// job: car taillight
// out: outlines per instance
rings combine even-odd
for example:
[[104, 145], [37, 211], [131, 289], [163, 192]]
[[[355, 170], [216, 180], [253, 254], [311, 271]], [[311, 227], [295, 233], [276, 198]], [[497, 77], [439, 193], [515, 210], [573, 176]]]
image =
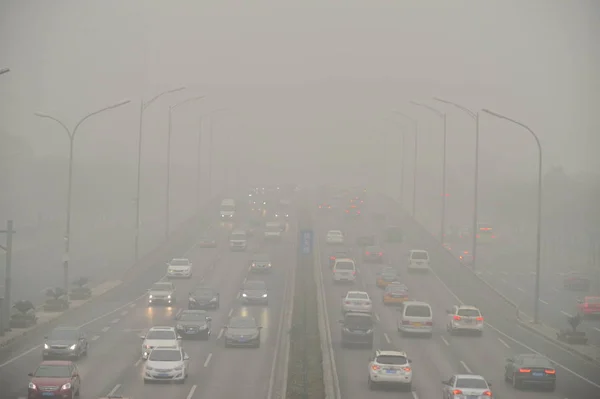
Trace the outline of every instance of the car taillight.
[[372, 369], [375, 371], [380, 370], [380, 366], [376, 365], [372, 365]]
[[457, 321], [460, 321], [461, 319], [461, 317], [457, 315], [454, 315], [453, 319]]
[[411, 370], [411, 368], [409, 367], [403, 367], [403, 370], [407, 372], [410, 372]]
[[320, 206], [319, 204], [319, 208], [322, 208], [321, 204]]
[[360, 214], [362, 212], [358, 211], [357, 210], [357, 214]]
[[480, 235], [478, 234], [477, 233], [476, 238], [480, 238]]
[[491, 391], [487, 390], [489, 391], [485, 391], [481, 394], [484, 396], [488, 396], [491, 397], [492, 395]]
[[330, 256], [330, 260], [334, 260], [337, 258], [334, 256]]
[[349, 210], [344, 211], [347, 213], [349, 213]]
[[478, 322], [483, 322], [484, 318], [483, 320], [483, 317], [477, 317], [476, 320]]
[[433, 324], [433, 322], [430, 321], [423, 323], [427, 326], [432, 326]]
[[556, 370], [552, 369], [546, 369], [545, 372], [547, 374], [556, 374]]
[[461, 395], [463, 394], [461, 390], [457, 389], [456, 389], [452, 391], [452, 394], [455, 395]]
[[588, 308], [589, 303], [584, 303], [583, 306], [584, 308]]
[[497, 237], [494, 235], [492, 235], [491, 238], [494, 239]]
[[402, 325], [410, 325], [410, 322], [408, 321], [402, 321]]
[[519, 371], [521, 373], [530, 373], [531, 371], [531, 369], [524, 368], [520, 368]]
[[366, 301], [368, 302], [364, 302], [366, 303], [364, 304], [368, 306], [372, 304], [371, 303], [370, 301]]
[[382, 256], [383, 254], [384, 253], [380, 252], [379, 251], [378, 256]]
[[354, 277], [356, 275], [356, 271], [353, 271], [352, 274]]
[[370, 255], [370, 252], [368, 251], [364, 253], [367, 255]]

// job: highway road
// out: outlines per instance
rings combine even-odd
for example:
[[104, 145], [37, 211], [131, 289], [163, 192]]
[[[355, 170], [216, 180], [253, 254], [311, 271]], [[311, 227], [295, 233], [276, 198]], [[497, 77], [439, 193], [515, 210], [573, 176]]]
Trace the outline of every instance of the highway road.
[[[345, 221], [334, 215], [317, 217], [320, 252], [334, 352], [342, 398], [386, 397], [427, 398], [439, 397], [441, 393], [441, 381], [454, 373], [474, 373], [482, 375], [493, 383], [493, 390], [497, 398], [546, 398], [559, 399], [572, 398], [591, 399], [600, 397], [600, 368], [587, 363], [516, 325], [514, 309], [492, 294], [472, 275], [463, 269], [449, 252], [442, 248], [430, 234], [412, 220], [398, 214], [398, 205], [383, 197], [369, 198], [371, 209], [383, 210], [389, 220], [399, 219], [405, 233], [405, 243], [398, 245], [383, 244], [385, 251], [392, 264], [404, 266], [408, 249], [425, 249], [429, 251], [434, 272], [427, 275], [409, 275], [404, 271], [402, 280], [409, 288], [412, 297], [429, 302], [434, 310], [434, 335], [432, 339], [400, 338], [396, 328], [396, 311], [381, 304], [381, 290], [375, 286], [376, 273], [382, 266], [359, 263], [359, 277], [354, 286], [334, 286], [330, 283], [328, 262], [329, 250], [324, 243], [324, 235], [328, 229], [343, 229], [350, 244], [359, 235], [374, 233], [381, 236], [383, 225], [378, 225], [367, 216], [363, 220]], [[412, 392], [384, 392], [370, 393], [367, 384], [367, 364], [372, 351], [365, 349], [341, 349], [339, 320], [342, 293], [355, 288], [365, 289], [372, 298], [377, 321], [375, 348], [405, 350], [413, 361], [414, 379]], [[554, 393], [526, 391], [516, 391], [502, 379], [505, 358], [520, 353], [540, 352], [556, 362], [558, 373], [557, 389]], [[446, 309], [459, 302], [455, 294], [467, 303], [479, 306], [488, 322], [483, 337], [451, 336], [445, 331]]]
[[[296, 227], [292, 221], [283, 241], [275, 245], [263, 246], [261, 236], [252, 238], [248, 252], [230, 252], [227, 243], [230, 226], [218, 226], [218, 249], [191, 247], [181, 255], [189, 258], [194, 263], [194, 274], [191, 280], [175, 280], [179, 301], [172, 307], [147, 307], [147, 290], [153, 282], [163, 278], [165, 271], [164, 261], [158, 262], [138, 279], [91, 303], [85, 308], [75, 310], [61, 320], [61, 325], [83, 325], [91, 344], [89, 357], [78, 361], [82, 378], [82, 398], [95, 398], [112, 393], [134, 398], [157, 399], [166, 397], [184, 399], [226, 397], [265, 398], [269, 389], [281, 317], [284, 306], [285, 283], [295, 262]], [[140, 335], [151, 326], [175, 325], [173, 317], [180, 309], [187, 308], [187, 293], [199, 285], [211, 286], [220, 292], [221, 304], [218, 310], [209, 312], [212, 317], [213, 334], [209, 341], [184, 341], [184, 347], [190, 358], [189, 380], [183, 385], [144, 384], [142, 378], [143, 366]], [[6, 394], [16, 398], [26, 395], [27, 373], [35, 369], [40, 360], [44, 331], [40, 330], [0, 353], [0, 385]], [[227, 322], [230, 316], [251, 314], [263, 328], [261, 334], [261, 347], [257, 349], [224, 348], [221, 329]], [[240, 302], [238, 294], [244, 279], [263, 279], [268, 284], [270, 301], [268, 306], [245, 306]], [[248, 269], [251, 251], [260, 249], [270, 254], [275, 269], [269, 274], [250, 276]]]

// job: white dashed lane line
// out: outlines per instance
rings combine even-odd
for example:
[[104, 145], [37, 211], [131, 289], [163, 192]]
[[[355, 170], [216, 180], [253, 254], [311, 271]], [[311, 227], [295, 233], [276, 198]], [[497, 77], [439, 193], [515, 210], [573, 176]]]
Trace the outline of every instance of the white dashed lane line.
[[375, 313], [375, 317], [377, 321], [380, 321], [380, 317], [378, 313]]
[[517, 287], [517, 291], [518, 290], [523, 293], [525, 293], [525, 290], [520, 287]]
[[547, 305], [550, 304], [548, 302], [541, 299], [539, 299], [539, 303], [540, 302]]
[[110, 326], [107, 326], [102, 328], [102, 332], [107, 332], [110, 328]]
[[231, 317], [233, 313], [234, 309], [232, 308], [231, 308], [228, 314], [228, 317]]
[[90, 341], [94, 341], [99, 339], [100, 337], [97, 335], [93, 336], [90, 338]]
[[217, 337], [217, 339], [221, 339], [224, 333], [225, 329], [223, 328], [222, 328], [219, 333]]
[[391, 341], [387, 333], [382, 334], [384, 335], [384, 337], [388, 344], [392, 343], [391, 342]]
[[443, 341], [446, 346], [450, 346], [450, 344], [446, 339], [446, 338], [442, 336], [441, 339]]
[[460, 361], [461, 366], [468, 372], [466, 373], [473, 374], [471, 370], [466, 364], [464, 361]]
[[209, 353], [207, 357], [205, 362], [204, 363], [204, 367], [208, 367], [210, 361], [212, 357], [212, 353]]
[[510, 347], [505, 341], [500, 338], [498, 338], [499, 342], [503, 344], [506, 348], [510, 348]]
[[118, 317], [117, 319], [113, 319], [111, 322], [111, 324], [115, 324], [119, 322], [120, 320]]
[[560, 313], [568, 317], [572, 317], [572, 315], [566, 312], [561, 310], [560, 312], [562, 312]]
[[125, 310], [121, 312], [121, 316], [124, 316], [128, 314], [128, 310]]
[[119, 389], [121, 386], [121, 384], [117, 384], [108, 394], [107, 396], [110, 397], [114, 395]]
[[192, 398], [197, 387], [197, 385], [193, 385], [190, 390], [190, 391], [187, 396], [186, 399], [190, 399]]
[[139, 359], [134, 363], [134, 367], [138, 367], [139, 365], [142, 361], [141, 357], [140, 359]]

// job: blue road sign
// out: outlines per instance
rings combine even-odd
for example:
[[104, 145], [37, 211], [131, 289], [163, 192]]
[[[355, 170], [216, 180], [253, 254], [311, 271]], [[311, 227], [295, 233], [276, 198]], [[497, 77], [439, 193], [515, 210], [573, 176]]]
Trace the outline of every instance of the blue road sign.
[[301, 231], [300, 240], [300, 245], [301, 251], [302, 253], [307, 255], [312, 253], [313, 247], [313, 231], [311, 230], [303, 230]]

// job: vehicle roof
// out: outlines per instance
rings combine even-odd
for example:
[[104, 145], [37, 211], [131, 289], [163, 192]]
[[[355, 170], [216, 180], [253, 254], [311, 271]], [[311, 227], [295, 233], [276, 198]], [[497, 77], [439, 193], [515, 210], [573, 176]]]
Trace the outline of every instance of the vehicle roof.
[[163, 346], [158, 346], [153, 348], [152, 351], [159, 350], [179, 350], [181, 349], [177, 346], [173, 345], [161, 345]]
[[246, 231], [241, 229], [237, 229], [233, 230], [231, 234], [244, 234], [245, 236], [246, 232]]
[[247, 315], [236, 315], [238, 316], [233, 316], [229, 319], [231, 320], [235, 320], [246, 319], [257, 321], [256, 320], [253, 316]]
[[382, 247], [380, 245], [376, 244], [372, 245], [369, 245], [364, 248], [368, 249], [381, 249]]
[[172, 261], [188, 261], [189, 263], [189, 259], [187, 258], [173, 258]]
[[487, 382], [487, 380], [485, 380], [485, 378], [480, 375], [470, 374], [455, 374], [454, 377], [456, 377], [458, 379], [468, 378], [469, 379], [478, 379], [483, 380]]
[[460, 311], [460, 309], [471, 310], [480, 310], [477, 307], [469, 305], [456, 305]]
[[65, 331], [65, 330], [69, 331], [80, 330], [80, 328], [79, 327], [71, 326], [59, 326], [54, 328], [53, 331], [56, 330], [61, 330]]
[[187, 309], [183, 309], [182, 311], [181, 309], [180, 315], [183, 314], [207, 314], [206, 310], [199, 310]]
[[593, 299], [600, 299], [600, 296], [586, 296], [585, 295], [584, 300]]
[[251, 284], [255, 284], [258, 283], [262, 285], [266, 286], [266, 282], [262, 280], [247, 280], [244, 284], [244, 286]]
[[166, 326], [154, 326], [149, 329], [149, 331], [175, 331], [175, 329], [174, 327]]
[[270, 259], [270, 255], [267, 253], [256, 253], [252, 254], [252, 259]]
[[423, 252], [427, 253], [428, 252], [427, 250], [417, 249], [411, 249], [410, 252]]
[[398, 356], [407, 357], [407, 353], [403, 351], [383, 350], [376, 350], [376, 356]]
[[341, 230], [330, 230], [329, 229], [328, 234], [331, 233], [342, 233]]
[[48, 366], [67, 366], [73, 364], [73, 362], [68, 360], [45, 360], [40, 363], [40, 367], [41, 365]]
[[362, 317], [372, 319], [372, 318], [371, 314], [363, 312], [346, 312], [344, 316], [344, 317], [353, 316], [358, 317]]
[[354, 294], [364, 294], [368, 296], [368, 293], [364, 291], [349, 291], [348, 290], [347, 295]]
[[387, 266], [382, 269], [381, 273], [390, 272], [398, 273], [397, 269], [395, 267], [391, 266]]
[[338, 262], [342, 263], [340, 262], [350, 262], [354, 263], [354, 260], [350, 258], [337, 258], [336, 260], [336, 264]]
[[404, 307], [411, 305], [427, 306], [431, 308], [431, 307], [428, 303], [420, 301], [416, 301], [412, 300], [410, 301], [405, 301], [403, 304]]

